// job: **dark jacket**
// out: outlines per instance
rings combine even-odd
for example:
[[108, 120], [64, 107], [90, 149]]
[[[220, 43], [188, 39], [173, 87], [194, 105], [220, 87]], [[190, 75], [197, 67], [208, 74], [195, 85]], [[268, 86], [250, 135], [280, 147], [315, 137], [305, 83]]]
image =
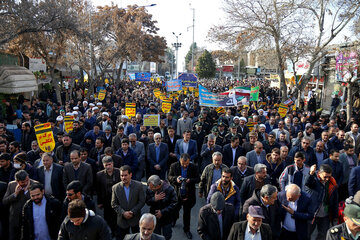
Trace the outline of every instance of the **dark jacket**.
[[[320, 181], [319, 177], [317, 176], [319, 172], [317, 172], [312, 175], [310, 175], [306, 176], [305, 181], [305, 192], [307, 192], [310, 196], [312, 209], [310, 210], [314, 213], [314, 217], [315, 217], [319, 210], [325, 194], [325, 187]], [[332, 176], [328, 182], [329, 184], [328, 192], [329, 200], [328, 198], [329, 208], [328, 206], [329, 212], [329, 217], [331, 221], [336, 218], [338, 217], [338, 200], [337, 185], [335, 180]]]
[[223, 163], [229, 167], [230, 168], [233, 166], [237, 166], [237, 161], [240, 156], [244, 156], [246, 154], [240, 146], [237, 147], [235, 154], [235, 158], [233, 158], [233, 152], [231, 146], [231, 144], [226, 144], [223, 148]]
[[122, 158], [123, 162], [122, 161], [123, 165], [128, 165], [131, 167], [132, 171], [132, 179], [134, 179], [136, 175], [136, 172], [138, 168], [138, 162], [136, 154], [129, 146], [126, 156], [124, 154], [121, 147], [116, 153], [118, 155]]
[[[191, 162], [187, 168], [187, 174], [186, 178], [189, 179], [189, 183], [186, 183], [186, 196], [188, 200], [187, 201], [190, 205], [191, 207], [195, 205], [196, 199], [195, 184], [199, 183], [200, 179], [197, 167], [192, 163]], [[168, 176], [169, 181], [170, 183], [174, 188], [177, 194], [178, 199], [181, 199], [181, 195], [180, 191], [181, 183], [178, 183], [177, 180], [178, 176], [181, 176], [181, 167], [180, 162], [175, 162], [170, 166], [170, 170]]]
[[222, 152], [222, 147], [218, 145], [215, 144], [213, 149], [211, 151], [208, 147], [207, 144], [203, 144], [202, 147], [200, 155], [201, 159], [201, 163], [200, 172], [202, 172], [205, 168], [208, 165], [212, 163], [212, 154], [215, 152]]
[[337, 184], [340, 186], [342, 184], [344, 175], [343, 171], [343, 167], [341, 162], [339, 161], [332, 161], [330, 158], [323, 160], [322, 164], [327, 164], [331, 166], [332, 170], [332, 175], [335, 179]]
[[240, 192], [239, 188], [235, 185], [233, 181], [231, 181], [229, 190], [227, 194], [225, 195], [222, 190], [221, 181], [221, 179], [220, 178], [217, 182], [211, 185], [208, 196], [207, 197], [207, 203], [210, 203], [211, 196], [216, 192], [218, 191], [222, 193], [224, 195], [226, 203], [228, 203], [232, 204], [235, 208], [235, 219], [238, 219], [239, 215], [240, 207]]
[[308, 148], [306, 152], [301, 146], [298, 147], [293, 147], [289, 153], [289, 156], [293, 158], [294, 158], [296, 152], [300, 152], [304, 153], [306, 159], [305, 164], [310, 167], [311, 166], [314, 164], [317, 164], [315, 152], [314, 152], [313, 148], [309, 147]]
[[80, 145], [81, 143], [84, 139], [84, 137], [86, 133], [87, 132], [85, 128], [82, 127], [80, 128], [76, 131], [74, 131], [74, 130], [69, 133], [70, 137], [72, 138], [72, 142], [75, 144]]
[[[205, 167], [205, 168], [201, 175], [200, 179], [199, 188], [199, 193], [202, 193], [207, 197], [209, 191], [212, 184], [213, 173], [215, 168], [215, 165], [212, 163]], [[223, 168], [229, 168], [224, 164], [223, 163], [220, 167], [221, 172]]]
[[242, 174], [238, 167], [239, 166], [232, 166], [231, 169], [233, 173], [233, 180], [236, 185], [240, 190], [242, 185], [242, 184], [245, 177], [249, 176], [254, 174], [254, 169], [251, 167], [247, 166], [244, 174]]
[[273, 145], [270, 145], [268, 141], [264, 141], [262, 142], [263, 144], [264, 149], [268, 155], [269, 152], [270, 154], [272, 150], [272, 149], [277, 148], [279, 148], [280, 150], [281, 145], [277, 142], [275, 141]]
[[83, 192], [87, 194], [91, 194], [91, 189], [93, 185], [93, 176], [91, 167], [89, 164], [81, 162], [79, 167], [77, 171], [78, 171], [78, 176], [76, 177], [74, 168], [72, 163], [69, 163], [65, 164], [63, 171], [63, 183], [65, 188], [71, 182], [75, 180], [79, 180], [83, 186]]
[[[230, 231], [230, 233], [228, 239], [229, 240], [244, 240], [245, 238], [245, 234], [247, 225], [247, 221], [241, 221], [243, 222], [238, 222], [234, 223]], [[272, 231], [269, 225], [263, 222], [261, 225], [259, 231], [260, 229], [261, 239], [264, 240], [272, 240]]]
[[347, 230], [346, 224], [345, 222], [343, 223], [330, 228], [327, 232], [326, 240], [340, 240], [338, 239], [345, 240], [353, 240], [353, 239], [349, 234]]
[[[127, 234], [124, 238], [124, 240], [141, 240], [140, 237], [140, 233], [136, 233], [134, 234]], [[150, 240], [165, 240], [165, 238], [163, 236], [153, 233], [152, 234]]]
[[[252, 196], [255, 189], [255, 174], [244, 178], [244, 180], [240, 190], [240, 195], [241, 203], [244, 204], [244, 202]], [[270, 180], [269, 176], [267, 176], [264, 181], [264, 185], [269, 184], [270, 184]]]
[[63, 161], [64, 163], [69, 162], [70, 162], [70, 153], [74, 150], [80, 150], [80, 146], [76, 144], [73, 143], [67, 148], [66, 149], [64, 145], [60, 145], [58, 148], [57, 147], [55, 153], [56, 159], [59, 163], [59, 161]]
[[[60, 164], [53, 163], [53, 167], [51, 177], [51, 181], [52, 195], [57, 199], [61, 201], [64, 199], [65, 195], [65, 189], [63, 183], [63, 166], [59, 165]], [[45, 182], [44, 166], [41, 166], [36, 169], [36, 180], [43, 184], [44, 186]]]
[[[83, 200], [86, 206], [86, 208], [95, 212], [95, 206], [94, 202], [90, 196], [82, 194], [82, 200]], [[68, 213], [68, 206], [69, 202], [68, 198], [65, 198], [62, 204], [62, 207], [61, 220], [65, 219]]]
[[260, 206], [262, 209], [265, 219], [263, 219], [263, 223], [266, 223], [270, 225], [272, 232], [273, 239], [277, 239], [279, 237], [281, 228], [280, 219], [281, 221], [280, 208], [278, 200], [277, 202], [276, 200], [274, 204], [267, 207], [263, 204], [260, 198], [260, 190], [255, 190], [251, 198], [248, 199], [244, 204], [242, 214], [242, 220], [245, 220], [248, 212], [249, 206], [253, 205]]
[[92, 240], [112, 240], [111, 235], [108, 226], [103, 218], [97, 215], [92, 211], [86, 209], [86, 215], [80, 227], [76, 226], [70, 221], [69, 217], [65, 218], [61, 225], [58, 237], [58, 240], [85, 240], [83, 239]]
[[[61, 222], [61, 202], [55, 198], [51, 196], [45, 194], [43, 197], [46, 199], [46, 203], [45, 212], [46, 221], [51, 239], [57, 239], [58, 234]], [[35, 239], [34, 229], [33, 208], [33, 202], [30, 198], [25, 204], [23, 209], [22, 216], [22, 240], [31, 240]]]
[[214, 211], [210, 203], [200, 208], [197, 231], [200, 236], [202, 240], [227, 240], [230, 230], [230, 229], [233, 224], [235, 220], [235, 210], [233, 205], [226, 203], [222, 213], [223, 225], [223, 239], [221, 236], [218, 218], [217, 214]]
[[112, 184], [113, 185], [110, 185], [107, 179], [108, 173], [107, 175], [106, 170], [99, 171], [97, 174], [96, 181], [97, 202], [97, 204], [106, 204], [110, 206], [111, 204], [112, 190], [112, 186], [117, 183], [121, 181], [120, 176], [120, 171], [118, 168], [114, 168], [113, 173], [111, 178]]
[[[311, 200], [307, 193], [301, 191], [301, 195], [297, 201], [297, 208], [293, 215], [291, 217], [295, 219], [296, 232], [299, 240], [307, 240], [308, 238], [307, 234], [308, 228], [308, 220], [312, 219], [313, 214], [310, 210], [310, 208]], [[278, 194], [278, 199], [280, 204], [283, 205], [288, 206], [289, 202], [287, 200], [286, 193], [287, 192], [283, 191], [279, 193]], [[282, 206], [281, 208], [281, 215], [282, 223], [283, 221], [284, 223], [287, 212]]]
[[162, 226], [170, 224], [170, 223], [173, 218], [174, 211], [176, 207], [177, 202], [177, 198], [176, 193], [173, 187], [166, 182], [164, 181], [161, 183], [163, 184], [159, 192], [164, 192], [165, 194], [165, 198], [159, 201], [155, 201], [155, 192], [154, 192], [148, 188], [147, 187], [146, 194], [146, 204], [151, 207], [150, 208], [150, 213], [155, 214], [155, 210], [160, 210], [162, 215], [162, 217], [158, 220], [157, 224], [158, 226]]
[[360, 191], [360, 166], [357, 166], [352, 169], [350, 173], [348, 185], [349, 196], [354, 196], [359, 189]]

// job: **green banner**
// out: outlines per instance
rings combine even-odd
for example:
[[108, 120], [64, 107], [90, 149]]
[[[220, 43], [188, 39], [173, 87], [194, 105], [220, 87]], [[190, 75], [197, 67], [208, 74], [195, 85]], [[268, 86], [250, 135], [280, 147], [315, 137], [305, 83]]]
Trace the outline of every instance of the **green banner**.
[[255, 86], [257, 87], [253, 87], [251, 88], [250, 97], [249, 101], [258, 101], [259, 99], [259, 86]]

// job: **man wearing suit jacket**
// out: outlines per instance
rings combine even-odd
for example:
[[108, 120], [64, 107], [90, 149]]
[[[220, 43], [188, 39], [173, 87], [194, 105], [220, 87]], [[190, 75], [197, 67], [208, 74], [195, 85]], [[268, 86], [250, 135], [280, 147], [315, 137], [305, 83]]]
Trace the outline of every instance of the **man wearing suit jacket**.
[[[118, 155], [114, 154], [113, 149], [110, 147], [106, 147], [104, 151], [104, 154], [101, 155], [101, 159], [108, 156], [112, 158], [113, 164], [115, 168], [119, 168], [123, 165], [121, 157]], [[102, 163], [100, 166], [99, 164], [99, 169], [102, 170], [104, 169], [104, 167]]]
[[145, 147], [143, 142], [137, 141], [137, 136], [135, 133], [131, 133], [129, 136], [130, 147], [136, 154], [138, 161], [138, 169], [136, 173], [135, 179], [138, 181], [141, 181], [142, 176], [144, 175], [144, 171], [146, 166], [145, 159]]
[[272, 240], [272, 231], [269, 225], [263, 222], [264, 217], [262, 208], [259, 206], [249, 206], [249, 212], [246, 217], [247, 221], [238, 222], [234, 223], [230, 231], [229, 235], [228, 240], [239, 240], [254, 239], [255, 236], [260, 234], [262, 240]]
[[307, 222], [312, 218], [313, 214], [310, 210], [311, 200], [309, 196], [304, 192], [301, 191], [300, 187], [295, 184], [291, 184], [286, 187], [286, 190], [279, 193], [278, 196], [279, 203], [281, 204], [281, 210], [282, 228], [279, 240], [286, 240], [290, 239], [297, 240], [308, 240], [307, 235], [308, 229]]
[[177, 209], [176, 213], [177, 215], [174, 219], [175, 223], [178, 217], [178, 213], [183, 205], [183, 222], [184, 224], [183, 229], [188, 238], [193, 236], [190, 231], [191, 208], [196, 204], [195, 184], [199, 183], [200, 179], [197, 167], [192, 163], [190, 163], [190, 156], [184, 152], [181, 156], [179, 161], [171, 165], [168, 177], [170, 183], [175, 189], [178, 198]]
[[63, 172], [63, 183], [65, 188], [70, 182], [71, 182], [78, 179], [83, 186], [83, 192], [86, 194], [91, 194], [91, 191], [93, 183], [93, 176], [91, 167], [89, 164], [81, 162], [80, 153], [78, 150], [75, 150], [70, 153], [70, 157], [71, 163], [67, 163], [64, 168]]
[[237, 166], [230, 167], [233, 173], [233, 180], [236, 185], [240, 190], [245, 177], [250, 176], [254, 174], [254, 169], [246, 165], [246, 157], [242, 156], [240, 156], [237, 161]]
[[189, 115], [187, 111], [183, 111], [182, 116], [177, 122], [177, 135], [182, 136], [185, 131], [187, 130], [191, 131], [192, 127], [192, 120], [188, 117]]
[[205, 144], [203, 144], [200, 155], [201, 162], [200, 167], [200, 172], [202, 172], [205, 168], [208, 165], [212, 163], [212, 154], [215, 152], [222, 152], [222, 147], [216, 144], [215, 145], [216, 140], [216, 136], [213, 134], [209, 134], [207, 139], [207, 143]]
[[183, 134], [183, 139], [181, 139], [177, 140], [175, 147], [175, 151], [178, 161], [180, 158], [181, 154], [186, 153], [188, 153], [190, 156], [191, 162], [194, 162], [198, 154], [196, 141], [190, 139], [191, 137], [191, 131], [189, 130], [185, 130]]
[[57, 199], [62, 202], [65, 196], [65, 190], [62, 180], [63, 182], [63, 166], [60, 165], [53, 162], [53, 156], [49, 153], [47, 153], [47, 152], [42, 154], [42, 158], [43, 166], [38, 167], [36, 170], [36, 180], [40, 182], [40, 183], [44, 185], [44, 188], [45, 194], [52, 195]]
[[159, 133], [155, 133], [154, 136], [154, 143], [149, 144], [147, 154], [148, 152], [148, 159], [150, 167], [150, 175], [158, 175], [161, 179], [165, 180], [165, 176], [167, 169], [167, 163], [169, 154], [168, 151], [168, 147], [166, 143], [162, 143], [161, 140], [161, 134]]
[[254, 150], [251, 151], [246, 154], [246, 157], [248, 162], [248, 166], [253, 167], [257, 164], [260, 163], [262, 163], [266, 161], [266, 153], [264, 149], [263, 151], [263, 145], [261, 142], [257, 141], [254, 145]]
[[111, 206], [112, 190], [112, 186], [119, 182], [120, 182], [120, 171], [118, 168], [114, 168], [113, 160], [111, 156], [105, 156], [102, 160], [104, 170], [98, 172], [96, 178], [96, 185], [97, 199], [98, 207], [104, 209], [104, 218], [112, 231], [112, 235], [114, 236], [117, 228], [116, 220], [117, 218], [117, 214]]
[[231, 143], [227, 144], [223, 147], [224, 163], [226, 165], [230, 168], [233, 166], [237, 166], [237, 162], [238, 158], [244, 154], [242, 148], [238, 145], [240, 144], [240, 140], [238, 136], [233, 136], [231, 139]]
[[345, 200], [348, 196], [348, 185], [350, 173], [351, 169], [352, 169], [358, 165], [358, 159], [355, 153], [355, 149], [353, 145], [347, 144], [343, 147], [345, 152], [340, 154], [339, 159], [339, 161], [343, 167], [343, 182], [341, 183], [336, 183], [340, 186], [339, 189], [339, 201]]
[[142, 183], [132, 179], [132, 170], [130, 166], [126, 165], [120, 168], [120, 174], [121, 182], [115, 184], [112, 188], [112, 194], [111, 205], [117, 214], [117, 224], [119, 228], [118, 232], [116, 234], [116, 240], [122, 240], [126, 234], [128, 234], [131, 227], [133, 233], [139, 232], [139, 226], [138, 226], [141, 214], [141, 210], [145, 203], [145, 194], [143, 188]]
[[140, 233], [131, 234], [127, 234], [124, 239], [125, 240], [144, 240], [142, 239], [151, 240], [164, 240], [166, 239], [162, 236], [154, 233], [153, 232], [156, 226], [156, 218], [153, 214], [147, 213], [146, 213], [141, 216], [140, 221], [139, 220]]
[[177, 162], [177, 157], [175, 153], [175, 147], [177, 140], [182, 139], [177, 135], [175, 134], [175, 130], [173, 127], [169, 126], [167, 129], [168, 131], [168, 135], [164, 138], [164, 142], [167, 143], [168, 147], [169, 155], [167, 166], [170, 167], [172, 163]]
[[29, 190], [32, 184], [39, 183], [30, 179], [28, 173], [23, 170], [19, 170], [15, 175], [15, 181], [11, 181], [8, 185], [6, 192], [2, 201], [5, 206], [9, 206], [10, 210], [9, 211], [9, 240], [17, 240], [21, 239], [21, 218], [23, 206], [30, 197]]
[[132, 170], [132, 176], [134, 180], [137, 173], [138, 165], [138, 159], [136, 154], [129, 146], [129, 139], [127, 138], [125, 138], [121, 140], [121, 146], [116, 153], [118, 155], [122, 158], [123, 162], [123, 165], [127, 165], [131, 166]]

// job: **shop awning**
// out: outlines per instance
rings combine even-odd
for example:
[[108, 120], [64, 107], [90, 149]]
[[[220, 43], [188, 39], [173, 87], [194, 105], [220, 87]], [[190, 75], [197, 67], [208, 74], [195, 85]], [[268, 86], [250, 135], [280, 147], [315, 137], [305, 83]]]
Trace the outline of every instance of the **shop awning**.
[[38, 87], [36, 79], [33, 73], [29, 70], [27, 68], [13, 65], [4, 65], [0, 67], [0, 93], [9, 94], [23, 93], [26, 92], [37, 91]]

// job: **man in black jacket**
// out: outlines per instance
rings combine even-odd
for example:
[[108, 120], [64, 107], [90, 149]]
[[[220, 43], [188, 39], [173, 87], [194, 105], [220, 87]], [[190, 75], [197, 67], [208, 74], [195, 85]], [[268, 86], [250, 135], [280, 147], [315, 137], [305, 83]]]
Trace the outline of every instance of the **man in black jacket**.
[[256, 206], [260, 206], [263, 212], [264, 217], [263, 222], [269, 224], [271, 228], [272, 234], [272, 239], [277, 240], [279, 237], [281, 228], [280, 221], [281, 221], [280, 208], [277, 200], [277, 196], [278, 192], [275, 186], [268, 184], [262, 187], [261, 190], [255, 190], [253, 196], [247, 200], [244, 204], [242, 213], [243, 215], [242, 220], [246, 220], [245, 219], [250, 210], [250, 206], [254, 205]]
[[196, 166], [192, 163], [190, 163], [190, 157], [187, 153], [183, 153], [180, 158], [180, 161], [172, 164], [169, 171], [168, 178], [170, 183], [175, 189], [177, 193], [178, 201], [176, 212], [176, 217], [174, 217], [174, 224], [178, 217], [178, 213], [183, 205], [183, 229], [187, 237], [191, 240], [192, 236], [190, 229], [191, 208], [196, 204], [195, 184], [199, 183], [200, 179], [198, 171]]
[[177, 203], [177, 198], [176, 193], [173, 187], [166, 182], [162, 180], [156, 175], [151, 175], [148, 180], [148, 188], [146, 191], [146, 204], [150, 206], [150, 213], [154, 214], [157, 218], [158, 222], [154, 231], [154, 232], [158, 234], [162, 234], [165, 238], [167, 240], [171, 239], [172, 234], [171, 223], [173, 219], [173, 215], [175, 211]]
[[111, 240], [111, 236], [109, 228], [104, 220], [100, 216], [96, 215], [92, 210], [88, 210], [85, 204], [82, 200], [76, 199], [69, 204], [68, 212], [67, 216], [61, 225], [58, 237], [58, 240], [63, 240], [67, 239], [76, 240], [85, 240], [83, 239], [92, 240]]
[[221, 192], [216, 192], [211, 196], [210, 203], [202, 207], [199, 214], [198, 225], [197, 231], [201, 238], [205, 240], [226, 240], [229, 234], [231, 226], [232, 226], [235, 220], [235, 210], [233, 205], [225, 202], [225, 199]]
[[30, 187], [30, 199], [25, 203], [22, 214], [22, 240], [49, 239], [57, 239], [57, 237], [60, 225], [60, 220], [61, 204], [58, 200], [51, 196], [44, 194], [44, 189], [42, 184], [35, 184]]
[[233, 173], [233, 180], [236, 185], [240, 190], [245, 177], [253, 175], [255, 173], [253, 168], [248, 166], [247, 165], [247, 161], [246, 157], [242, 156], [240, 156], [237, 160], [237, 166], [230, 167]]

